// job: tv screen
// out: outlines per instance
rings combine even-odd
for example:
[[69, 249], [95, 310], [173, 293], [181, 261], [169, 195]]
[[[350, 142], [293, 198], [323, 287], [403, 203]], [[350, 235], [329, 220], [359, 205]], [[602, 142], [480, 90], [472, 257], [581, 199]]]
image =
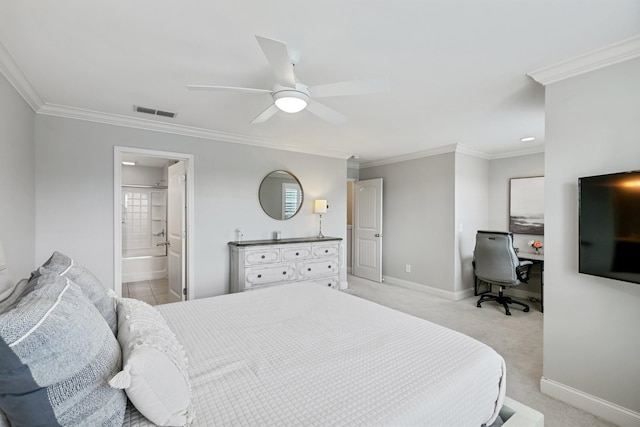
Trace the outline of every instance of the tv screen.
[[636, 283], [640, 283], [640, 171], [632, 171], [612, 174], [579, 178], [579, 272], [588, 274]]

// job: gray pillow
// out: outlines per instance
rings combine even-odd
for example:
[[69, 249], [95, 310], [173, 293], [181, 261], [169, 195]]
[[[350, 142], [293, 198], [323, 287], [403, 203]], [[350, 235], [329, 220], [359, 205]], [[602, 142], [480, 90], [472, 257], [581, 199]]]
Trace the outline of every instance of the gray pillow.
[[68, 278], [77, 284], [87, 296], [106, 320], [114, 335], [117, 334], [117, 317], [114, 298], [109, 295], [106, 288], [102, 284], [88, 269], [81, 265], [79, 265], [71, 258], [61, 253], [56, 251], [52, 255], [34, 275], [41, 274], [43, 270], [49, 271]]
[[13, 426], [60, 425], [67, 426], [121, 426], [126, 408], [126, 396], [123, 391], [111, 388], [107, 383], [121, 368], [121, 352], [117, 341], [104, 319], [78, 286], [67, 278], [51, 273], [43, 272], [23, 287], [20, 295], [12, 295], [12, 303], [3, 305], [0, 312], [0, 408]]

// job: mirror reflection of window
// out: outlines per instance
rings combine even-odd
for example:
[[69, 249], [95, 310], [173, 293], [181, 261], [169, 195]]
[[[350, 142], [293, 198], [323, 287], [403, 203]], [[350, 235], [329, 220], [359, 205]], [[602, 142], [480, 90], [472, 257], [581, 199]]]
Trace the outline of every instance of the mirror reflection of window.
[[259, 190], [259, 200], [262, 208], [267, 215], [274, 219], [281, 220], [285, 220], [294, 216], [299, 210], [303, 201], [303, 191], [299, 181], [294, 175], [289, 172], [282, 170], [278, 170], [270, 173], [262, 180]]
[[298, 184], [290, 183], [282, 183], [282, 198], [283, 202], [282, 211], [282, 219], [286, 219], [290, 218], [297, 213], [298, 209], [301, 204], [302, 200], [302, 192], [300, 187]]

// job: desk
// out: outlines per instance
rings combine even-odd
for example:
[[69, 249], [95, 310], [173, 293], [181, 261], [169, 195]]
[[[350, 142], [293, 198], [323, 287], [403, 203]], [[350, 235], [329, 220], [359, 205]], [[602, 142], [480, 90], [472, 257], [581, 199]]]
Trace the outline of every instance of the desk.
[[540, 279], [541, 289], [541, 301], [540, 299], [541, 311], [543, 314], [544, 310], [544, 255], [540, 254], [524, 252], [519, 252], [517, 257], [521, 260], [534, 262], [532, 263], [541, 265], [541, 275]]

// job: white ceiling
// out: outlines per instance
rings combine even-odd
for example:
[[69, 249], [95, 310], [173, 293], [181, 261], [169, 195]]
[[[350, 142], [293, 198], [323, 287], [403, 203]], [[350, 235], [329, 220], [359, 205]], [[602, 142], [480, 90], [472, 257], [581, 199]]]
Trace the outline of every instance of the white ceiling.
[[[329, 0], [325, 1], [139, 0], [0, 0], [0, 52], [1, 70], [31, 94], [38, 112], [139, 121], [149, 120], [222, 139], [343, 157], [358, 155], [363, 163], [457, 144], [493, 156], [508, 153], [542, 151], [544, 143], [544, 88], [525, 74], [640, 34], [640, 0]], [[322, 102], [350, 118], [346, 124], [332, 126], [306, 111], [293, 115], [279, 113], [266, 123], [252, 125], [248, 123], [273, 102], [268, 94], [187, 91], [186, 84], [201, 84], [271, 88], [276, 81], [254, 35], [285, 41], [301, 58], [295, 69], [298, 79], [309, 86], [358, 79], [389, 78], [392, 87], [390, 93], [326, 98]], [[134, 112], [133, 104], [178, 113], [174, 120]], [[522, 136], [536, 136], [535, 143], [520, 143]]]

